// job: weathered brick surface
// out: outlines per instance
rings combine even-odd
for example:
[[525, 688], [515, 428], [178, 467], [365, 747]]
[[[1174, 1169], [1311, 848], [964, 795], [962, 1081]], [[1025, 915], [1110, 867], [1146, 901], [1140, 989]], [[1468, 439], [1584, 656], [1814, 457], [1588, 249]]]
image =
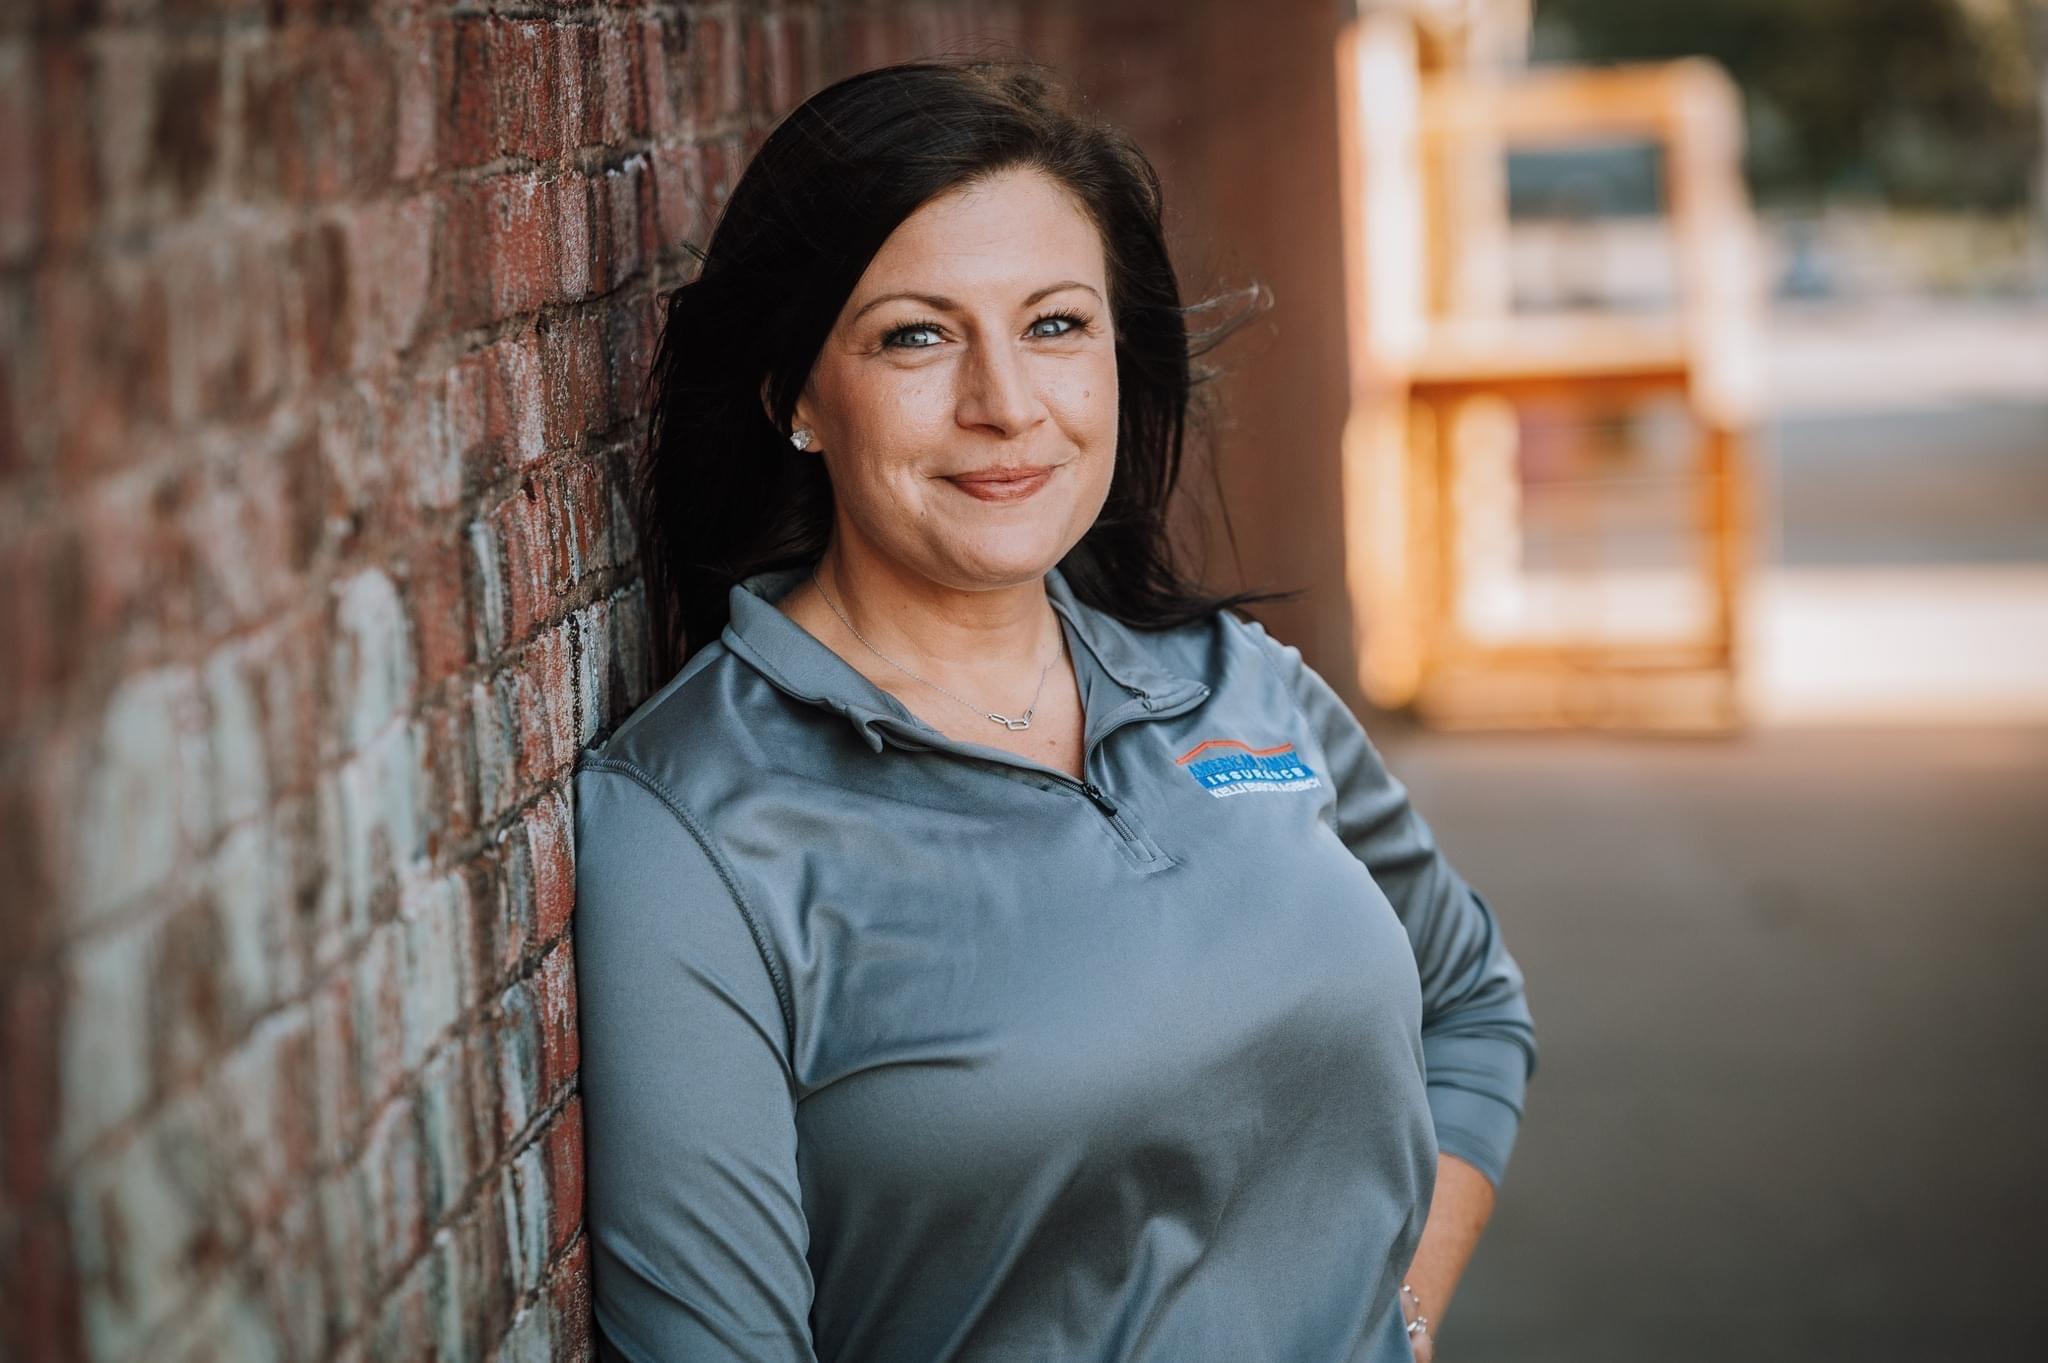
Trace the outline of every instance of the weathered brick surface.
[[680, 280], [747, 155], [771, 120], [825, 80], [868, 64], [1017, 37], [1023, 7], [1003, 0], [603, 0], [479, 7], [442, 0], [25, 0], [0, 18], [0, 934], [0, 1352], [12, 1359], [585, 1359], [590, 1349], [572, 923], [574, 867], [568, 776], [577, 749], [651, 689], [633, 539], [619, 508], [662, 291]]

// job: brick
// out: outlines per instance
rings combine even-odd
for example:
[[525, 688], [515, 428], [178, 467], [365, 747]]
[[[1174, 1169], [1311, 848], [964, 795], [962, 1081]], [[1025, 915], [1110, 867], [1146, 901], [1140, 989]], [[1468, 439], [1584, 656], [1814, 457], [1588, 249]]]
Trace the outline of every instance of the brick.
[[91, 67], [85, 48], [75, 40], [44, 42], [37, 51], [41, 118], [36, 129], [39, 151], [37, 182], [41, 207], [41, 234], [47, 246], [60, 249], [83, 241], [94, 225], [102, 195], [93, 138], [94, 116]]
[[297, 1196], [314, 1159], [317, 1134], [311, 1108], [312, 1013], [302, 1005], [267, 1016], [222, 1064], [201, 1098], [209, 1152], [224, 1172], [213, 1209], [217, 1232], [239, 1244], [278, 1220]]
[[556, 222], [557, 250], [560, 269], [559, 299], [564, 302], [576, 302], [590, 296], [594, 289], [594, 277], [602, 269], [593, 262], [593, 237], [604, 228], [593, 222], [593, 215], [603, 211], [603, 206], [594, 202], [593, 185], [589, 178], [579, 174], [567, 174], [550, 184]]
[[471, 662], [472, 627], [465, 579], [467, 556], [462, 540], [436, 537], [419, 547], [401, 568], [410, 635], [414, 642], [417, 687], [422, 695], [431, 693], [460, 672]]
[[519, 783], [522, 793], [537, 788], [541, 783], [565, 777], [576, 756], [579, 724], [576, 708], [579, 698], [572, 686], [576, 673], [572, 624], [565, 622], [539, 637], [523, 654], [519, 671], [509, 679], [512, 687], [512, 713], [517, 726]]
[[689, 37], [692, 116], [698, 127], [723, 123], [739, 115], [745, 104], [742, 37], [739, 15], [705, 14], [694, 19]]
[[474, 920], [472, 938], [477, 954], [477, 978], [489, 989], [500, 991], [522, 972], [528, 948], [533, 939], [533, 901], [530, 870], [524, 843], [513, 828], [502, 829], [490, 851], [478, 857], [466, 870], [471, 880], [471, 903]]
[[[159, 887], [187, 858], [191, 847], [204, 839], [208, 818], [200, 712], [195, 679], [188, 668], [174, 667], [140, 673], [121, 684], [105, 709], [84, 781], [83, 805], [73, 826], [72, 854], [81, 922], [105, 918]], [[110, 855], [109, 837], [118, 837], [118, 855]]]
[[540, 944], [552, 943], [567, 927], [575, 902], [575, 872], [573, 854], [573, 819], [568, 800], [557, 789], [546, 792], [525, 810], [522, 820], [528, 871], [534, 905], [535, 937]]
[[[211, 189], [218, 171], [223, 98], [221, 60], [218, 51], [204, 48], [173, 54], [157, 69], [150, 115], [147, 173], [167, 195], [169, 212], [187, 211]], [[138, 91], [122, 90], [123, 100], [136, 101]]]
[[468, 696], [464, 694], [431, 705], [417, 717], [422, 732], [424, 847], [429, 866], [447, 866], [477, 831], [477, 798], [474, 749]]
[[459, 488], [471, 489], [486, 479], [473, 475], [472, 470], [482, 468], [489, 458], [488, 413], [489, 376], [485, 351], [467, 355], [448, 367], [442, 376], [441, 402], [444, 422], [444, 457], [455, 466]]
[[577, 986], [572, 946], [566, 937], [555, 944], [541, 962], [535, 978], [535, 989], [538, 1002], [542, 1049], [542, 1075], [545, 1088], [552, 1094], [572, 1079], [580, 1064], [580, 1045], [577, 1027]]
[[[641, 272], [652, 245], [651, 220], [653, 185], [646, 156], [637, 153], [618, 166], [607, 168], [602, 176], [584, 182], [589, 220], [587, 233], [580, 243], [585, 253], [581, 265], [586, 284], [581, 294], [568, 294], [571, 299], [610, 291]], [[571, 258], [569, 242], [563, 243], [565, 278]]]
[[369, 928], [368, 894], [359, 893], [349, 876], [344, 847], [343, 778], [339, 771], [325, 771], [319, 777], [302, 815], [301, 832], [308, 844], [310, 864], [318, 869], [310, 880], [310, 891], [303, 901], [303, 922], [307, 940], [309, 967], [318, 976], [337, 966], [355, 947]]
[[[587, 1360], [593, 1356], [588, 1241], [579, 1234], [565, 1255], [560, 1258], [550, 1279], [549, 1289], [555, 1360]], [[559, 1201], [561, 1194], [558, 1186], [556, 1196]]]
[[423, 1155], [422, 1174], [423, 1215], [433, 1224], [459, 1209], [480, 1166], [475, 1100], [469, 1086], [463, 1048], [459, 1043], [441, 1048], [421, 1073], [419, 1100], [415, 1110], [420, 1126], [418, 1142]]
[[574, 98], [563, 102], [558, 112], [561, 123], [561, 137], [564, 147], [572, 150], [603, 143], [604, 99], [601, 45], [601, 31], [588, 23], [563, 26], [558, 52], [559, 68], [557, 78], [563, 88], [574, 92]]
[[498, 1129], [501, 1145], [510, 1144], [540, 1112], [545, 1098], [540, 1017], [530, 982], [521, 979], [506, 989], [500, 997], [494, 1038], [499, 1109]]
[[61, 931], [69, 930], [67, 870], [72, 811], [78, 802], [77, 789], [84, 779], [83, 742], [73, 730], [55, 729], [40, 749], [9, 769], [0, 769], [0, 863], [9, 869], [8, 893], [0, 898], [0, 930], [10, 946], [10, 967], [38, 962], [52, 950]]
[[76, 480], [135, 463], [139, 450], [135, 432], [161, 419], [170, 403], [168, 316], [163, 284], [134, 258], [118, 258], [93, 266], [55, 265], [37, 270], [31, 279], [33, 331], [30, 341], [43, 394], [36, 406], [46, 406], [56, 422], [55, 456], [62, 470]]
[[707, 206], [709, 198], [705, 167], [705, 149], [695, 144], [677, 147], [658, 147], [648, 154], [654, 193], [656, 258], [667, 262], [681, 259], [683, 243], [704, 235], [704, 225], [710, 221]]
[[352, 1147], [363, 1110], [353, 976], [340, 972], [326, 980], [307, 1002], [311, 1014], [314, 1142], [317, 1162], [329, 1166], [346, 1159]]
[[164, 364], [169, 420], [178, 425], [251, 416], [270, 408], [295, 381], [288, 332], [302, 309], [289, 286], [283, 243], [268, 227], [237, 227], [182, 239], [162, 249], [156, 276], [167, 355]]
[[356, 1170], [362, 1203], [366, 1211], [365, 1225], [375, 1284], [386, 1285], [423, 1248], [426, 1231], [421, 1193], [421, 1153], [418, 1143], [418, 1123], [411, 1103], [402, 1099], [388, 1104], [373, 1120], [365, 1135], [363, 1154]]
[[519, 789], [519, 746], [516, 720], [513, 708], [514, 688], [506, 678], [495, 677], [474, 683], [469, 694], [475, 747], [479, 822], [491, 824], [513, 808]]
[[544, 21], [510, 20], [494, 22], [486, 34], [497, 153], [540, 161], [556, 161], [564, 151], [577, 145], [573, 117], [565, 119], [563, 111], [579, 109], [582, 97], [582, 74], [578, 64], [567, 56], [574, 48], [575, 29]]
[[518, 468], [537, 460], [546, 451], [541, 337], [537, 331], [528, 327], [485, 351], [489, 368], [486, 390], [486, 435], [510, 467]]
[[158, 36], [143, 30], [114, 29], [95, 32], [88, 38], [94, 120], [95, 179], [101, 190], [97, 227], [117, 233], [131, 233], [147, 225], [151, 216], [150, 190], [153, 116], [158, 100], [158, 71], [162, 45]]
[[521, 1297], [531, 1294], [542, 1282], [549, 1262], [550, 1202], [544, 1149], [536, 1142], [525, 1147], [501, 1172], [499, 1192], [505, 1211], [508, 1257], [515, 1287]]
[[342, 274], [347, 289], [349, 368], [358, 371], [376, 366], [413, 344], [418, 336], [427, 304], [437, 199], [426, 193], [341, 209], [337, 219], [347, 263]]
[[147, 998], [150, 1014], [148, 1033], [158, 1088], [166, 1090], [177, 1088], [227, 1048], [232, 1000], [224, 997], [228, 982], [216, 967], [224, 955], [221, 920], [204, 901], [185, 905], [163, 920], [154, 945]]
[[56, 980], [47, 975], [27, 973], [7, 980], [0, 992], [0, 1067], [7, 1076], [8, 1102], [0, 1108], [0, 1207], [26, 1207], [45, 1186], [52, 1168], [51, 1156], [63, 1094], [59, 1081], [60, 991]]
[[150, 1126], [82, 1169], [68, 1190], [67, 1209], [73, 1232], [85, 1339], [91, 1357], [138, 1357], [142, 1342], [190, 1297], [221, 1252], [206, 1213], [207, 1161], [196, 1109], [186, 1103], [163, 1112]]
[[433, 304], [449, 326], [458, 330], [495, 323], [532, 311], [560, 295], [552, 198], [543, 180], [535, 174], [518, 172], [448, 190], [439, 219]]
[[[657, 331], [657, 312], [652, 295], [613, 298], [605, 310], [613, 409], [622, 413], [640, 413], [651, 405], [648, 384]], [[651, 178], [643, 176], [643, 197], [652, 193]]]
[[570, 532], [559, 477], [544, 474], [525, 478], [516, 492], [491, 508], [470, 529], [471, 550], [480, 596], [475, 602], [481, 651], [487, 654], [518, 643], [555, 614], [571, 580], [569, 549]]
[[549, 449], [575, 448], [586, 435], [605, 430], [612, 424], [611, 391], [602, 312], [586, 309], [556, 317], [543, 317], [536, 326], [539, 334], [544, 412], [544, 441]]
[[638, 118], [631, 37], [621, 28], [607, 24], [596, 32], [596, 59], [597, 85], [592, 99], [595, 137], [585, 140], [608, 146], [615, 146], [646, 134], [644, 118]]
[[19, 532], [0, 539], [0, 634], [9, 644], [0, 654], [0, 725], [12, 732], [25, 732], [28, 715], [67, 689], [78, 674], [87, 641], [78, 626], [83, 604], [86, 546], [70, 518], [46, 517], [24, 527]]
[[574, 643], [574, 681], [578, 724], [573, 737], [579, 749], [593, 741], [599, 732], [611, 727], [610, 719], [631, 702], [624, 693], [615, 698], [610, 692], [616, 672], [611, 654], [613, 634], [609, 617], [612, 610], [610, 601], [600, 600], [581, 609], [571, 618]]
[[445, 370], [420, 377], [395, 379], [389, 396], [390, 416], [386, 434], [396, 443], [389, 456], [397, 491], [403, 493], [405, 512], [393, 520], [408, 533], [415, 524], [432, 525], [438, 518], [434, 513], [454, 510], [463, 503], [463, 462], [451, 437], [450, 413], [447, 405], [448, 375]]
[[249, 1256], [252, 1275], [258, 1279], [270, 1321], [274, 1322], [281, 1342], [280, 1357], [306, 1359], [326, 1357], [334, 1340], [330, 1302], [332, 1288], [325, 1271], [325, 1256], [317, 1201], [308, 1186], [296, 1190], [297, 1196], [272, 1227], [267, 1228]]
[[494, 1363], [554, 1363], [555, 1357], [552, 1330], [552, 1312], [543, 1303], [523, 1308], [514, 1319], [493, 1357]]
[[[502, 1120], [503, 1107], [499, 1065], [499, 1036], [494, 1022], [487, 1019], [471, 1025], [460, 1038], [461, 1058], [473, 1104], [471, 1115], [474, 1158], [479, 1169], [491, 1167], [504, 1152], [507, 1142]], [[496, 1206], [487, 1198], [482, 1198], [480, 1206]]]
[[486, 208], [490, 233], [486, 264], [491, 287], [492, 321], [532, 311], [559, 296], [559, 274], [550, 209], [550, 196], [545, 182], [532, 175], [503, 176], [491, 184]]
[[430, 174], [440, 167], [444, 97], [456, 81], [454, 66], [456, 26], [446, 21], [401, 15], [393, 17], [382, 35], [394, 77], [394, 119], [393, 176], [403, 182]]
[[286, 332], [289, 351], [302, 366], [301, 382], [311, 385], [347, 371], [353, 356], [353, 312], [351, 308], [350, 260], [347, 237], [337, 221], [314, 221], [292, 235], [285, 252], [291, 283], [286, 300]]
[[364, 1182], [354, 1164], [332, 1170], [318, 1182], [314, 1192], [321, 1245], [321, 1282], [327, 1296], [331, 1338], [343, 1337], [356, 1332], [372, 1299], [373, 1258], [372, 1225]]
[[172, 1363], [215, 1363], [222, 1358], [276, 1358], [290, 1356], [269, 1302], [264, 1299], [256, 1273], [236, 1273], [213, 1283], [194, 1306], [180, 1312], [172, 1322], [169, 1334], [152, 1342], [151, 1356]]
[[550, 1185], [550, 1256], [559, 1256], [577, 1235], [582, 1226], [584, 1194], [584, 1150], [581, 1099], [573, 1095], [549, 1127], [543, 1140]]
[[13, 1226], [0, 1256], [0, 1335], [25, 1363], [86, 1357], [85, 1344], [81, 1337], [82, 1311], [72, 1253], [73, 1238], [64, 1207], [31, 1208]]
[[430, 1338], [433, 1308], [429, 1295], [431, 1284], [431, 1266], [423, 1261], [386, 1293], [380, 1305], [369, 1348], [372, 1357], [379, 1359], [399, 1359], [418, 1355], [418, 1343]]
[[334, 647], [331, 686], [340, 733], [349, 750], [362, 748], [400, 716], [411, 712], [416, 672], [408, 611], [395, 583], [386, 573], [373, 566], [343, 580], [334, 587]]
[[230, 1033], [239, 1033], [273, 1004], [300, 991], [304, 984], [305, 966], [293, 908], [289, 864], [280, 862], [278, 846], [267, 823], [253, 822], [234, 829], [223, 841], [212, 860], [204, 910], [214, 923], [201, 939], [210, 938], [218, 947], [212, 965], [223, 1026]]
[[119, 1122], [141, 1109], [152, 1089], [151, 983], [156, 974], [158, 946], [153, 924], [142, 922], [96, 935], [73, 947], [65, 963], [59, 1038], [60, 1115], [58, 1129], [58, 1160], [73, 1159]]
[[394, 166], [397, 140], [397, 88], [395, 71], [379, 34], [345, 28], [278, 29], [265, 44], [253, 49], [243, 65], [240, 189], [245, 196], [296, 201], [324, 201], [372, 192], [389, 182]]
[[401, 944], [399, 1005], [403, 1031], [399, 1066], [406, 1072], [414, 1071], [472, 1002], [472, 981], [465, 968], [472, 957], [466, 882], [455, 874], [408, 887], [401, 906]]
[[409, 1076], [407, 1035], [404, 924], [394, 920], [373, 927], [351, 967], [352, 982], [349, 993], [353, 1011], [350, 1030], [356, 1043], [355, 1065], [363, 1106], [375, 1112], [404, 1086]]
[[[256, 737], [268, 768], [269, 790], [279, 795], [309, 791], [315, 784], [325, 756], [321, 741], [329, 729], [327, 687], [331, 665], [331, 642], [326, 632], [332, 615], [321, 603], [307, 602], [240, 639], [221, 655], [243, 670], [259, 711], [261, 731]], [[309, 847], [315, 840], [307, 835], [297, 840]], [[251, 742], [246, 734], [237, 741]]]
[[483, 16], [458, 15], [446, 24], [446, 37], [437, 36], [437, 45], [444, 43], [449, 54], [445, 86], [438, 87], [434, 94], [447, 113], [436, 129], [437, 165], [462, 169], [483, 164], [498, 156], [497, 110], [494, 31], [503, 22]]
[[192, 475], [191, 493], [181, 509], [178, 528], [191, 569], [192, 606], [201, 636], [215, 637], [252, 626], [277, 614], [299, 587], [299, 511], [290, 471], [273, 450], [254, 444], [227, 458], [213, 459]]
[[25, 42], [0, 42], [0, 264], [15, 264], [31, 254], [40, 236], [38, 205], [41, 200], [36, 111], [38, 100], [37, 64]]

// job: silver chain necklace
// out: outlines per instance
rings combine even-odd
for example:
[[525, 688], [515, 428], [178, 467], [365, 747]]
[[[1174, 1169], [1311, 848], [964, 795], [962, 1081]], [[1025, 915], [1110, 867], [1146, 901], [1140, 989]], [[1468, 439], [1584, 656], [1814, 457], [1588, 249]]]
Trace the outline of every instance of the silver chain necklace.
[[862, 635], [825, 590], [814, 567], [812, 579], [820, 594], [849, 631], [875, 655], [912, 678], [944, 694], [993, 722], [1013, 731], [1023, 730], [1030, 727], [1036, 702], [1050, 668], [1059, 656], [1057, 652], [1042, 668], [1030, 704], [1018, 718], [982, 710], [971, 702], [887, 657]]

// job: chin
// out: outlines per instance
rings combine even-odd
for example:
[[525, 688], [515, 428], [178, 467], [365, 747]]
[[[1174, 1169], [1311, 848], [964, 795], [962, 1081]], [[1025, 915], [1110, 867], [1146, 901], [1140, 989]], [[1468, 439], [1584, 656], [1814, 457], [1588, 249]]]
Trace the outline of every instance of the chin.
[[949, 576], [960, 587], [985, 588], [1017, 584], [1041, 577], [1064, 557], [1073, 542], [1063, 536], [1050, 534], [1006, 535], [939, 555], [953, 571]]

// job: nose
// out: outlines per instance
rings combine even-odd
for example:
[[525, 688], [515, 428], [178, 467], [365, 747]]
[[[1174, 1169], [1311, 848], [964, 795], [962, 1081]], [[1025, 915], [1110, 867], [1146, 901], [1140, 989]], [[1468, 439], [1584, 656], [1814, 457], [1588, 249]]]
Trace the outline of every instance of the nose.
[[1046, 409], [1037, 392], [1029, 366], [1014, 346], [1000, 342], [972, 346], [960, 371], [956, 419], [963, 425], [990, 429], [1006, 437], [1022, 433], [1046, 417]]

